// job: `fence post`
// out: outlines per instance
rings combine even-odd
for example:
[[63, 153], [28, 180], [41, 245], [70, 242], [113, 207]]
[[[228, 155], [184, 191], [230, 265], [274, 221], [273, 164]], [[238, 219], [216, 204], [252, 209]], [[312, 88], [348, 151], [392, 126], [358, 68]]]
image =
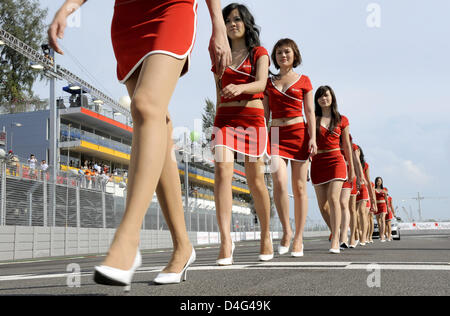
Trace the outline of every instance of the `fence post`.
[[103, 228], [106, 228], [106, 209], [105, 192], [103, 191], [101, 192], [102, 202], [102, 214], [103, 224]]
[[32, 193], [30, 192], [28, 192], [28, 204], [29, 220], [29, 226], [32, 226]]
[[47, 182], [46, 173], [44, 172], [42, 173], [43, 177], [43, 218], [43, 226], [46, 227], [47, 227], [48, 223], [48, 203], [47, 196], [48, 198], [47, 186]]
[[78, 228], [82, 227], [80, 225], [80, 189], [78, 185], [76, 188], [76, 227]]
[[1, 203], [0, 208], [1, 212], [0, 217], [0, 226], [4, 226], [6, 223], [6, 162], [2, 161], [1, 164]]

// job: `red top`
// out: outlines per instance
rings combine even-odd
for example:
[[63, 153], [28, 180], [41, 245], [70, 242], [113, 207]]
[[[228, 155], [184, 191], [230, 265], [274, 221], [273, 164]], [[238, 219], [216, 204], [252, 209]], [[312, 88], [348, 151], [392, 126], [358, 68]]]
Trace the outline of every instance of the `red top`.
[[359, 149], [359, 146], [353, 143], [352, 142], [352, 147], [353, 151], [355, 151]]
[[[250, 54], [248, 54], [241, 64], [236, 68], [228, 67], [226, 68], [221, 80], [221, 90], [230, 84], [238, 85], [243, 84], [247, 84], [255, 81], [256, 77], [253, 74], [256, 73], [256, 70], [252, 73], [252, 69], [256, 69], [257, 61], [262, 56], [269, 55], [267, 51], [264, 47], [259, 46], [253, 49], [253, 66], [250, 62]], [[252, 95], [250, 94], [242, 94], [233, 98], [227, 98], [221, 97], [221, 103], [245, 100], [262, 99], [264, 98], [264, 92], [263, 92]], [[216, 68], [213, 64], [211, 71], [216, 73]]]
[[380, 193], [375, 189], [376, 198], [377, 202], [379, 200], [385, 200], [385, 192], [383, 189]]
[[390, 196], [388, 196], [388, 206], [390, 209], [391, 212], [393, 208], [392, 205], [392, 197]]
[[272, 118], [275, 119], [287, 117], [299, 117], [303, 116], [303, 112], [302, 112], [304, 95], [313, 89], [310, 79], [304, 75], [300, 75], [300, 77], [283, 92], [276, 87], [273, 81], [273, 77], [268, 78], [265, 94], [269, 97], [269, 106], [272, 113]]
[[341, 121], [338, 125], [333, 131], [329, 131], [326, 127], [320, 126], [320, 134], [317, 139], [317, 144], [318, 150], [325, 150], [340, 149], [340, 137], [344, 129], [349, 126], [349, 121], [345, 116], [341, 115]]

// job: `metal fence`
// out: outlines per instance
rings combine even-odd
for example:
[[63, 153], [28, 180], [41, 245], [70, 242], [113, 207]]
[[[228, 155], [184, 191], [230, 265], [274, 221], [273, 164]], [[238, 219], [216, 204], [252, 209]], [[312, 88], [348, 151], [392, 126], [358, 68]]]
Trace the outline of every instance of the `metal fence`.
[[[0, 161], [0, 225], [19, 226], [64, 227], [87, 228], [117, 228], [122, 219], [125, 208], [126, 188], [123, 177], [119, 176], [103, 179], [99, 177], [87, 179], [84, 175], [69, 171], [59, 171], [55, 185], [50, 178], [50, 172], [31, 168], [28, 164], [20, 162], [11, 163], [8, 159]], [[189, 196], [189, 204], [184, 213], [188, 232], [218, 232], [216, 213], [213, 202]], [[149, 207], [143, 222], [142, 228], [146, 230], [169, 230], [155, 196]], [[231, 232], [251, 232], [260, 231], [259, 225], [253, 214], [247, 214], [232, 212]], [[327, 228], [322, 221], [308, 219], [305, 231], [323, 231]], [[276, 214], [271, 220], [271, 232], [282, 232], [282, 226]], [[52, 198], [53, 186], [55, 190], [55, 207], [53, 207]], [[291, 220], [291, 227], [295, 226]]]
[[[108, 181], [91, 177], [87, 181], [85, 176], [69, 172], [60, 171], [55, 185], [50, 179], [49, 172], [30, 168], [27, 164], [18, 162], [13, 164], [8, 161], [0, 161], [0, 195], [1, 225], [56, 227], [102, 228], [117, 228], [122, 218], [125, 208], [126, 187], [122, 177], [113, 178]], [[185, 218], [188, 231], [197, 232], [218, 232], [215, 208], [211, 205], [205, 206], [206, 201], [190, 196], [189, 205], [185, 211]], [[168, 230], [158, 202], [156, 196], [152, 201], [145, 216], [142, 228], [150, 230]], [[232, 213], [232, 232], [259, 231], [254, 215], [250, 214]], [[272, 231], [279, 231], [281, 227], [278, 220], [274, 219], [272, 226]], [[55, 189], [55, 206], [53, 209], [51, 193], [53, 185]]]

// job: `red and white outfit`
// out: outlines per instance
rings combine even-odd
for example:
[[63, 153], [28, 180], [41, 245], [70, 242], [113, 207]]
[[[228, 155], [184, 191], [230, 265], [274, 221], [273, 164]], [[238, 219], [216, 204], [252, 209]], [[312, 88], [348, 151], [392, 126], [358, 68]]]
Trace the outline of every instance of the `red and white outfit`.
[[[271, 127], [269, 134], [269, 143], [268, 152], [269, 156], [278, 156], [286, 159], [304, 162], [309, 158], [308, 145], [310, 137], [305, 122], [283, 126], [277, 126]], [[284, 91], [279, 90], [275, 85], [272, 78], [268, 78], [265, 93], [268, 97], [270, 110], [272, 115], [272, 119], [300, 117], [303, 117], [303, 103], [304, 95], [313, 89], [310, 79], [304, 75], [299, 75], [301, 76]]]
[[[356, 181], [356, 176], [351, 183], [348, 178], [347, 181], [344, 182], [342, 189], [347, 189], [351, 190], [351, 195], [355, 195], [357, 194]], [[345, 152], [343, 148], [341, 148], [341, 153], [344, 157], [346, 163], [347, 169], [348, 174], [350, 166], [345, 156]]]
[[[365, 184], [362, 184], [359, 190], [357, 197], [357, 203], [361, 201], [369, 201], [369, 195], [368, 190]], [[365, 163], [363, 171], [363, 177], [365, 177], [366, 172], [369, 167], [370, 166], [366, 163]]]
[[[225, 147], [235, 152], [254, 157], [260, 157], [267, 153], [267, 147], [268, 139], [266, 122], [264, 113], [264, 109], [241, 106], [223, 106], [218, 108], [215, 119], [212, 136], [212, 147]], [[270, 56], [264, 47], [255, 47], [253, 50], [253, 65], [250, 61], [250, 53], [237, 68], [227, 67], [221, 79], [221, 90], [230, 84], [238, 85], [250, 83], [255, 81], [256, 66], [259, 58], [263, 56]], [[242, 94], [233, 98], [227, 98], [221, 97], [221, 103], [246, 100], [264, 99], [264, 92], [254, 94]], [[216, 69], [214, 64], [211, 70], [215, 73]]]
[[[357, 196], [359, 191], [358, 190], [358, 186], [356, 180], [357, 180], [355, 176], [354, 182], [353, 180], [352, 187], [351, 196]], [[352, 148], [353, 152], [359, 149], [359, 148], [356, 144], [352, 143]], [[350, 140], [352, 140], [351, 135], [350, 136]], [[345, 183], [344, 184], [345, 186]]]
[[388, 200], [387, 204], [388, 208], [388, 213], [385, 220], [388, 221], [388, 220], [392, 220], [393, 218], [393, 214], [392, 197], [390, 196], [388, 196]]
[[383, 213], [387, 213], [388, 211], [385, 195], [386, 194], [384, 190], [381, 190], [381, 192], [378, 192], [376, 188], [375, 191], [376, 199], [378, 212], [374, 214], [377, 215], [379, 215]]
[[311, 180], [313, 185], [315, 186], [338, 180], [345, 181], [347, 180], [347, 169], [344, 157], [340, 150], [340, 137], [344, 129], [349, 126], [349, 121], [345, 116], [341, 115], [341, 121], [337, 127], [332, 132], [320, 125], [320, 132], [317, 138], [317, 144], [318, 150], [332, 150], [324, 153], [319, 153], [312, 157], [311, 166]]
[[187, 72], [189, 65], [189, 57], [195, 41], [197, 20], [197, 0], [116, 0], [111, 29], [112, 43], [117, 61], [117, 74], [120, 82], [124, 83], [142, 63], [147, 56], [154, 54], [165, 54], [180, 59], [188, 58], [181, 75]]

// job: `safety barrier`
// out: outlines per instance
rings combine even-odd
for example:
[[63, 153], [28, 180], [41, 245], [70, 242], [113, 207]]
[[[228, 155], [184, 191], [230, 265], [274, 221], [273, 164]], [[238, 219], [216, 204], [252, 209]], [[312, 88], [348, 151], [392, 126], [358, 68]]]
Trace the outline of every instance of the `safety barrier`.
[[403, 230], [450, 230], [450, 222], [417, 222], [419, 223], [414, 222], [412, 223], [398, 223], [398, 227]]

